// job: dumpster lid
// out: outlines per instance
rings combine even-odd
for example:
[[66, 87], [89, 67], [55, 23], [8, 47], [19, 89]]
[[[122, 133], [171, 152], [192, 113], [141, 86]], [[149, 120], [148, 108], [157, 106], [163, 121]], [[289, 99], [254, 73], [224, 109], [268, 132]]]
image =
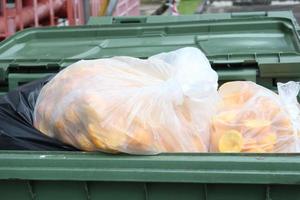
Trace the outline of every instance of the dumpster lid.
[[0, 80], [5, 80], [9, 71], [19, 70], [36, 69], [42, 72], [54, 71], [82, 59], [92, 59], [115, 56], [131, 56], [143, 58], [162, 52], [174, 50], [186, 46], [192, 46], [200, 48], [207, 56], [212, 64], [231, 66], [229, 64], [248, 63], [258, 66], [260, 76], [264, 77], [285, 76], [300, 77], [300, 48], [298, 31], [299, 27], [291, 12], [284, 11], [282, 12], [262, 12], [213, 14], [182, 16], [156, 16], [134, 17], [114, 17], [92, 18], [87, 26], [38, 28], [29, 29], [20, 32], [0, 43]]

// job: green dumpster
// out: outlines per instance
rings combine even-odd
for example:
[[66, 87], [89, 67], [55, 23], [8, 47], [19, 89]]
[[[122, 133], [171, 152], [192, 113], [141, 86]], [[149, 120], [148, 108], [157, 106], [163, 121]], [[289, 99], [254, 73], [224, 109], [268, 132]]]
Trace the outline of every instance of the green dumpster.
[[[4, 93], [32, 80], [57, 72], [70, 64], [82, 59], [91, 59], [123, 55], [145, 58], [151, 55], [188, 46], [198, 47], [207, 54], [213, 68], [220, 74], [220, 83], [233, 80], [251, 80], [270, 88], [274, 89], [278, 81], [300, 80], [300, 58], [299, 27], [291, 12], [259, 12], [251, 13], [217, 14], [170, 17], [153, 16], [147, 17], [120, 17], [93, 18], [88, 26], [28, 29], [18, 33], [0, 44], [0, 92]], [[37, 151], [0, 151], [0, 199], [19, 200], [64, 200], [68, 199], [77, 200], [119, 199], [142, 200], [278, 200], [293, 200], [300, 199], [300, 154], [213, 154], [209, 153], [189, 154], [164, 154], [153, 156], [112, 155], [101, 153]]]

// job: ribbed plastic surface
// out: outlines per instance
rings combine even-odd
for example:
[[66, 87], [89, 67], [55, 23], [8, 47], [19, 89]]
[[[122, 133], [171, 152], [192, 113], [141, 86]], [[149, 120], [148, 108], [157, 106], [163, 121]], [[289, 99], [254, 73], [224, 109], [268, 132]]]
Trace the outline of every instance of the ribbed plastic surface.
[[0, 156], [0, 191], [2, 200], [30, 200], [35, 199], [44, 200], [57, 199], [62, 200], [67, 199], [84, 200], [88, 199], [93, 200], [104, 199], [121, 200], [125, 199], [138, 200], [239, 200], [295, 200], [300, 198], [300, 174], [299, 170], [300, 164], [300, 156], [292, 154], [270, 155], [198, 154], [175, 154], [151, 156], [108, 155], [99, 153], [59, 152], [13, 152], [1, 151]]
[[200, 48], [208, 57], [213, 67], [220, 74], [220, 83], [233, 80], [250, 80], [273, 89], [277, 81], [284, 80], [298, 80], [300, 76], [300, 46], [298, 32], [299, 28], [290, 12], [256, 12], [252, 13], [242, 13], [198, 15], [172, 17], [168, 16], [114, 17], [95, 18], [90, 21], [90, 26], [31, 29], [20, 32], [0, 44], [0, 86], [4, 92], [31, 80], [28, 74], [39, 74], [33, 77], [41, 77], [45, 73], [54, 73], [67, 66], [81, 59], [91, 59], [123, 55], [145, 58], [161, 52], [174, 50], [186, 46], [192, 46]]

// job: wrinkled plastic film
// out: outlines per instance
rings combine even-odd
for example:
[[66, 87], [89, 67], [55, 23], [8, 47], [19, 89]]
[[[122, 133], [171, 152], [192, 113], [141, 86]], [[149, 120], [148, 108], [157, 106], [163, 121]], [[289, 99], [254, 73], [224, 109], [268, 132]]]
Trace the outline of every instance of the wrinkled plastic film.
[[[297, 139], [294, 134], [294, 125], [292, 122], [290, 114], [287, 110], [280, 97], [275, 93], [267, 89], [252, 82], [243, 81], [227, 82], [220, 87], [219, 92], [221, 99], [216, 116], [213, 118], [211, 138], [211, 152], [233, 152], [256, 153], [270, 153], [297, 152], [296, 141]], [[292, 103], [297, 106], [294, 94]]]
[[73, 151], [78, 149], [67, 145], [59, 141], [54, 138], [50, 138], [44, 135], [33, 127], [34, 111], [35, 104], [41, 89], [52, 77], [47, 77], [40, 79], [21, 86], [14, 90], [9, 92], [5, 96], [0, 98], [0, 150], [32, 150], [36, 151], [41, 150], [57, 150]]
[[289, 81], [291, 82], [283, 83], [277, 83], [278, 93], [283, 104], [290, 117], [293, 128], [293, 134], [295, 145], [295, 152], [300, 152], [300, 145], [299, 141], [300, 131], [300, 107], [298, 102], [297, 99], [300, 89], [300, 82]]
[[207, 59], [201, 51], [195, 48], [188, 47], [171, 52], [155, 55], [146, 60], [129, 57], [115, 57], [107, 59], [89, 60], [82, 60], [68, 67], [53, 78], [42, 90], [36, 103], [34, 119], [34, 126], [46, 135], [58, 139], [79, 149], [90, 151], [121, 152], [136, 154], [154, 154], [164, 152], [208, 152], [210, 121], [214, 113], [218, 99], [217, 88], [217, 74], [211, 68]]

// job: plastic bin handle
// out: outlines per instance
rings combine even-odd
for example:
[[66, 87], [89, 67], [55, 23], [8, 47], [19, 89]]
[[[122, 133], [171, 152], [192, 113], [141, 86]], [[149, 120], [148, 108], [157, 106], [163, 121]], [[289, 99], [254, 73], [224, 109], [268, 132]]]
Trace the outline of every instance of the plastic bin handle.
[[268, 16], [268, 12], [263, 12], [263, 11], [261, 12], [241, 12], [231, 13], [231, 17], [234, 18], [245, 18], [256, 17], [260, 16], [262, 17], [266, 17]]
[[114, 17], [112, 21], [113, 24], [133, 24], [142, 23], [146, 23], [147, 19], [146, 17]]
[[8, 67], [9, 71], [20, 70], [20, 71], [30, 69], [48, 70], [52, 70], [51, 69], [56, 71], [61, 69], [62, 67], [57, 63], [20, 63], [22, 64], [16, 63], [10, 63]]
[[257, 74], [257, 69], [235, 69], [233, 70], [217, 70], [217, 72], [219, 76], [219, 80], [222, 81], [234, 81], [238, 80], [247, 81], [251, 81], [256, 82]]

